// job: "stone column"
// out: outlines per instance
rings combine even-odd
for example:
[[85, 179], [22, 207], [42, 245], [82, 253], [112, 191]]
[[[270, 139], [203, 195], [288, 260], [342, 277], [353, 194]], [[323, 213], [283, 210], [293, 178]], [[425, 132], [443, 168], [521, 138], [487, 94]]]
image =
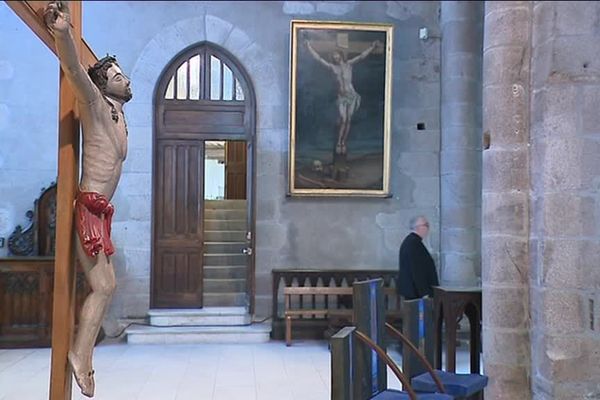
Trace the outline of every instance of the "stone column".
[[443, 1], [441, 5], [442, 57], [441, 66], [441, 164], [441, 283], [451, 285], [476, 285], [481, 274], [481, 259], [480, 248], [481, 226], [481, 85], [483, 26], [483, 2]]
[[529, 189], [529, 123], [530, 35], [532, 16], [532, 3], [525, 1], [486, 1], [485, 6], [483, 63], [483, 123], [484, 137], [482, 195], [482, 223], [483, 343], [484, 371], [490, 378], [485, 396], [486, 400], [501, 399], [531, 399], [530, 380], [531, 363], [529, 329]]
[[598, 61], [598, 17], [600, 9], [598, 2], [559, 2], [535, 2], [533, 18], [531, 77], [532, 86], [531, 109], [531, 229], [530, 240], [532, 319], [532, 374], [534, 399], [545, 400], [600, 399], [600, 341], [598, 303], [600, 299], [600, 178], [600, 71]]

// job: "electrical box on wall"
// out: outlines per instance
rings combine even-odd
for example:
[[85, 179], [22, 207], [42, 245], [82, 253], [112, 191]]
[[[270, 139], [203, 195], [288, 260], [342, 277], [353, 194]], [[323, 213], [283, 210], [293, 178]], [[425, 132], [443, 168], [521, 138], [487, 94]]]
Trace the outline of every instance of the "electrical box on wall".
[[419, 31], [419, 39], [424, 40], [428, 39], [429, 35], [428, 34], [428, 29], [426, 28], [420, 28]]

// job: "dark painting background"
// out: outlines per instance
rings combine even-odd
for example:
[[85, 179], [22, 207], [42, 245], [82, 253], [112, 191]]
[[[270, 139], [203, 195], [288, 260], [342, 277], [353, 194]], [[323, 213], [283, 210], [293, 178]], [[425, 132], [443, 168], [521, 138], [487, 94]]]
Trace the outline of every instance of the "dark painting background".
[[[308, 29], [299, 29], [297, 40], [296, 112], [295, 187], [309, 189], [317, 188], [364, 189], [383, 190], [384, 121], [386, 38], [386, 32], [342, 30]], [[364, 59], [353, 65], [353, 85], [356, 91], [361, 97], [361, 105], [352, 118], [351, 129], [347, 139], [349, 174], [345, 179], [339, 180], [331, 179], [326, 173], [320, 173], [314, 170], [314, 160], [320, 161], [325, 168], [333, 162], [334, 151], [339, 129], [338, 123], [337, 96], [338, 88], [334, 73], [312, 57], [305, 44], [305, 40], [309, 40], [317, 52], [328, 62], [332, 62], [331, 55], [334, 49], [343, 50], [347, 60], [357, 56], [375, 40], [379, 40], [382, 45]], [[345, 51], [336, 45], [336, 36], [338, 32], [348, 33], [349, 50]]]

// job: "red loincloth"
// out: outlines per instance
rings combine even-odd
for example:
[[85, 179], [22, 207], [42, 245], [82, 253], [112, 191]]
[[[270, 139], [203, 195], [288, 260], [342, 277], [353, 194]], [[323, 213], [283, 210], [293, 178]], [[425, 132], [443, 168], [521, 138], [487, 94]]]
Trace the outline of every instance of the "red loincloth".
[[107, 200], [105, 196], [95, 192], [79, 192], [77, 196], [75, 204], [76, 216], [76, 229], [84, 250], [89, 257], [96, 257], [102, 250], [107, 255], [112, 255], [115, 251], [110, 237], [111, 231], [111, 222], [114, 211], [113, 205]]

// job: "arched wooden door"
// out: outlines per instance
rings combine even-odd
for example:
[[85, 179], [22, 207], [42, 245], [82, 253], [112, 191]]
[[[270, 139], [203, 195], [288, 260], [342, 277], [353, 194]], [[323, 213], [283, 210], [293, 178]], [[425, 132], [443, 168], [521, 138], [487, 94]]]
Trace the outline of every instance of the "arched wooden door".
[[[235, 255], [245, 261], [246, 266], [244, 287], [245, 291], [245, 304], [253, 314], [254, 304], [254, 253], [250, 249], [254, 248], [254, 176], [255, 96], [249, 77], [233, 56], [217, 46], [205, 42], [182, 51], [163, 71], [154, 95], [153, 228], [151, 296], [151, 308], [200, 308], [204, 305], [203, 274], [206, 257], [204, 253], [205, 236], [204, 217], [205, 208], [204, 193], [204, 171], [205, 141], [227, 141], [232, 149], [244, 150], [244, 165], [240, 164], [239, 157], [231, 165], [232, 174], [230, 188], [236, 187], [236, 198], [245, 197], [247, 210], [245, 214], [244, 255]], [[240, 168], [245, 169], [245, 182], [239, 183]]]

